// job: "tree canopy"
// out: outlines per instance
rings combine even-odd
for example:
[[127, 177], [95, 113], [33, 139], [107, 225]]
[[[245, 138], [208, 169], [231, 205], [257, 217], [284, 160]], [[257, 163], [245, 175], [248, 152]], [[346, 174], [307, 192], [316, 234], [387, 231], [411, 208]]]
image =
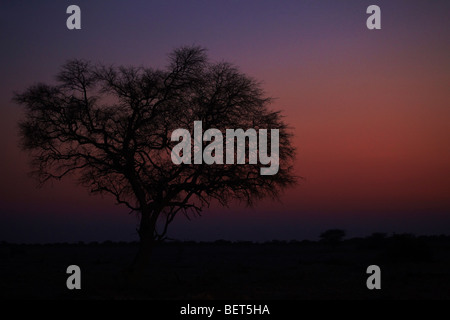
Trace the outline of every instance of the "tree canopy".
[[[283, 189], [295, 183], [292, 167], [295, 153], [289, 130], [279, 111], [272, 111], [269, 107], [272, 100], [266, 96], [257, 81], [239, 71], [237, 67], [225, 62], [210, 62], [203, 47], [182, 47], [170, 53], [167, 67], [161, 69], [96, 64], [83, 60], [70, 60], [62, 66], [53, 85], [40, 83], [30, 87], [23, 92], [15, 94], [15, 101], [26, 106], [25, 118], [19, 123], [22, 148], [31, 152], [33, 172], [41, 183], [71, 175], [92, 193], [111, 194], [117, 202], [141, 214], [139, 233], [141, 238], [162, 239], [166, 234], [168, 225], [180, 211], [185, 214], [199, 213], [214, 200], [225, 206], [235, 198], [251, 205], [256, 200], [267, 196], [277, 198]], [[194, 121], [202, 121], [204, 130], [215, 128], [224, 131], [229, 128], [279, 129], [279, 169], [276, 175], [263, 175], [259, 173], [260, 166], [253, 164], [238, 165], [224, 164], [174, 164], [171, 160], [171, 150], [177, 142], [171, 141], [171, 133], [178, 128], [185, 128], [191, 131]]]

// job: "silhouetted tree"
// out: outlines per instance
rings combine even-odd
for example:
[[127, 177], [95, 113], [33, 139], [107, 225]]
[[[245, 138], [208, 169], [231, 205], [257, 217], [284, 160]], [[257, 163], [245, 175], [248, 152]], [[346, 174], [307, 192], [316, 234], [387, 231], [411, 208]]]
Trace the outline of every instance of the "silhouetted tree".
[[[165, 238], [168, 226], [178, 213], [198, 214], [214, 200], [223, 206], [236, 199], [251, 205], [255, 200], [268, 196], [276, 198], [282, 190], [296, 182], [292, 172], [294, 149], [291, 143], [291, 135], [279, 112], [269, 110], [270, 99], [266, 97], [258, 83], [230, 64], [209, 62], [204, 49], [197, 47], [182, 47], [170, 53], [168, 66], [164, 69], [95, 65], [83, 60], [71, 60], [62, 66], [55, 85], [39, 84], [30, 87], [22, 93], [15, 94], [15, 101], [26, 106], [26, 117], [20, 124], [21, 145], [32, 154], [34, 173], [41, 183], [54, 179], [60, 179], [71, 174], [92, 193], [111, 194], [119, 204], [123, 204], [141, 216], [139, 226], [140, 248], [132, 266], [132, 271], [139, 272], [146, 264], [155, 241]], [[224, 133], [227, 128], [279, 129], [279, 172], [274, 175], [260, 175], [260, 164], [231, 165], [227, 164], [174, 164], [171, 160], [171, 151], [176, 142], [171, 141], [171, 133], [178, 128], [188, 129], [193, 137], [193, 121], [203, 121], [203, 129], [216, 128]]]
[[346, 234], [344, 230], [338, 229], [330, 229], [326, 231], [322, 233], [321, 233], [320, 237], [323, 242], [331, 245], [335, 245], [341, 242], [345, 236]]

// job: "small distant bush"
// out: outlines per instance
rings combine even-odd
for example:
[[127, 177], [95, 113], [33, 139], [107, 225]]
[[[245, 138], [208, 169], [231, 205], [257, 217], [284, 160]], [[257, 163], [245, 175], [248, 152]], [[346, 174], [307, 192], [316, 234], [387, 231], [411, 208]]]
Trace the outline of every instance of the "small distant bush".
[[340, 243], [345, 237], [346, 233], [344, 230], [338, 229], [330, 229], [320, 234], [320, 241], [331, 245], [335, 245]]

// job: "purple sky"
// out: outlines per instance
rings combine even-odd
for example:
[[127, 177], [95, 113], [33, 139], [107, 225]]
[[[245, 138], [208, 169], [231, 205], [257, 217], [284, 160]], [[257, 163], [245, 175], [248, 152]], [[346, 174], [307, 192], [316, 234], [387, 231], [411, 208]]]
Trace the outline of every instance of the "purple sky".
[[[204, 240], [227, 239], [233, 240], [316, 239], [321, 232], [329, 228], [345, 228], [349, 236], [366, 235], [376, 231], [427, 234], [449, 233], [450, 227], [450, 65], [450, 1], [216, 1], [5, 1], [0, 4], [1, 64], [0, 111], [0, 145], [2, 152], [0, 171], [0, 240], [24, 242], [135, 240], [137, 218], [127, 214], [127, 209], [116, 206], [110, 198], [93, 197], [69, 180], [36, 189], [36, 183], [28, 177], [28, 158], [18, 147], [17, 122], [22, 116], [22, 108], [11, 102], [12, 94], [38, 82], [51, 82], [59, 67], [68, 59], [80, 58], [107, 63], [164, 67], [167, 53], [180, 46], [194, 44], [206, 47], [212, 60], [226, 60], [239, 66], [242, 71], [262, 81], [267, 94], [276, 98], [274, 108], [281, 109], [294, 130], [297, 152], [296, 173], [306, 178], [282, 197], [282, 203], [264, 202], [252, 210], [235, 204], [229, 208], [206, 210], [201, 218], [188, 221], [183, 217], [176, 219], [170, 233], [173, 238]], [[372, 4], [380, 5], [382, 14], [382, 30], [370, 31], [366, 28], [366, 8]], [[66, 8], [72, 4], [81, 6], [82, 30], [69, 31], [66, 27]]]

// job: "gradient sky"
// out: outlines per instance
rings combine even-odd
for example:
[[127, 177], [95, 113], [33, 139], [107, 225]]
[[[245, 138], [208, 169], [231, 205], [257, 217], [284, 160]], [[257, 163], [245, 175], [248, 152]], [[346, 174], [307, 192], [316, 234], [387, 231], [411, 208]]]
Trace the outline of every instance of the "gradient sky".
[[[135, 240], [137, 218], [127, 214], [127, 209], [113, 205], [113, 199], [90, 196], [71, 181], [58, 182], [40, 189], [26, 174], [30, 171], [27, 155], [18, 149], [17, 121], [22, 117], [22, 108], [11, 102], [12, 94], [40, 81], [51, 82], [59, 67], [68, 59], [80, 58], [107, 63], [164, 67], [167, 53], [180, 46], [194, 44], [206, 47], [212, 60], [225, 60], [236, 64], [244, 72], [261, 81], [268, 95], [276, 98], [273, 107], [282, 110], [295, 135], [294, 142], [298, 150], [296, 173], [304, 178], [298, 186], [286, 192], [281, 203], [265, 202], [251, 209], [236, 205], [226, 209], [210, 209], [200, 218], [189, 221], [180, 216], [174, 223], [169, 236], [181, 239], [208, 240], [222, 239], [262, 241], [276, 239], [316, 239], [319, 233], [329, 228], [344, 228], [350, 236], [362, 236], [375, 232], [410, 232], [420, 234], [450, 234], [450, 1], [248, 1], [77, 1], [1, 1], [0, 8], [1, 71], [0, 102], [0, 240], [24, 242]], [[382, 13], [382, 30], [369, 31], [366, 27], [366, 8], [373, 3], [379, 5]], [[70, 31], [66, 28], [66, 7], [75, 3], [81, 7], [82, 30]]]

